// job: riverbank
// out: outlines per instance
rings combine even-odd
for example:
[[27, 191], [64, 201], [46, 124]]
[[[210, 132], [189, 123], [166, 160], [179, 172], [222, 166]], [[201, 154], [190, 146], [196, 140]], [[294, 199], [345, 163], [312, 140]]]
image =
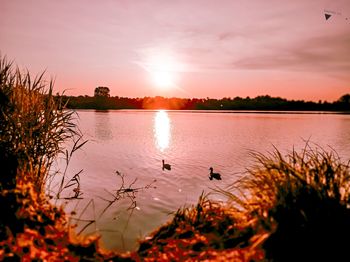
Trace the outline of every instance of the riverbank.
[[343, 258], [347, 255], [346, 238], [350, 232], [350, 210], [348, 206], [350, 199], [350, 165], [342, 163], [334, 152], [328, 152], [317, 149], [307, 148], [302, 153], [293, 152], [284, 158], [277, 150], [272, 156], [255, 155], [258, 165], [250, 170], [248, 175], [238, 182], [234, 187], [244, 191], [245, 195], [236, 195], [228, 191], [219, 191], [229, 198], [224, 204], [211, 201], [202, 194], [197, 205], [179, 209], [170, 222], [161, 227], [140, 243], [138, 251], [122, 254], [105, 250], [99, 245], [98, 236], [79, 238], [74, 234], [74, 226], [70, 226], [62, 209], [51, 205], [45, 195], [37, 193], [32, 183], [18, 183], [14, 190], [1, 190], [0, 200], [3, 214], [0, 229], [1, 243], [0, 259], [16, 258], [25, 260], [44, 259], [77, 261], [81, 259], [99, 261], [189, 261], [193, 260], [238, 261], [328, 261]]
[[0, 238], [0, 260], [5, 261], [9, 260], [14, 261], [30, 261], [34, 260], [55, 261], [77, 261], [86, 260], [101, 261], [111, 259], [116, 259], [120, 260], [127, 256], [118, 255], [113, 252], [109, 252], [100, 248], [99, 240], [98, 236], [84, 238], [75, 236], [74, 227], [69, 224], [67, 217], [62, 208], [53, 206], [44, 195], [37, 193], [32, 183], [21, 183], [11, 190], [2, 190], [0, 196], [1, 211]]

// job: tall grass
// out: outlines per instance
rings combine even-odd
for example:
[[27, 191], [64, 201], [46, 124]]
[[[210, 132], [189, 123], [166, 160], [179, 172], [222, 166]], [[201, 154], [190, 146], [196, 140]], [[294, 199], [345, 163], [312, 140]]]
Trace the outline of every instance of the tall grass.
[[50, 167], [54, 159], [63, 149], [63, 142], [79, 134], [78, 130], [74, 122], [74, 111], [65, 110], [65, 106], [59, 98], [55, 98], [53, 94], [54, 81], [46, 82], [42, 74], [32, 78], [28, 71], [22, 71], [7, 60], [7, 58], [0, 55], [0, 163], [3, 169], [0, 176], [0, 188], [14, 188], [16, 184], [19, 180], [34, 182], [35, 187], [38, 192], [42, 191], [47, 178]]
[[345, 255], [349, 241], [350, 231], [350, 171], [349, 162], [345, 164], [333, 150], [326, 151], [319, 147], [311, 147], [308, 143], [305, 148], [299, 153], [293, 150], [289, 155], [283, 156], [277, 149], [269, 155], [265, 155], [258, 153], [253, 154], [258, 164], [249, 170], [249, 174], [235, 185], [235, 188], [239, 187], [245, 193], [241, 196], [231, 195], [234, 202], [242, 207], [244, 211], [251, 219], [255, 219], [270, 235], [264, 244], [267, 258], [276, 261], [316, 261], [333, 260]]
[[[73, 111], [66, 110], [60, 98], [53, 95], [53, 81], [46, 82], [42, 74], [32, 79], [28, 71], [21, 71], [5, 58], [0, 55], [0, 205], [1, 209], [0, 222], [0, 261], [30, 261], [34, 260], [53, 261], [73, 261], [84, 260], [88, 261], [121, 260], [120, 256], [112, 252], [104, 252], [100, 247], [97, 235], [84, 239], [76, 238], [62, 208], [52, 205], [44, 193], [44, 187], [49, 176], [52, 163], [59, 153], [63, 153], [66, 157], [67, 166], [74, 151], [79, 149], [85, 142], [81, 142], [81, 135], [75, 124]], [[74, 188], [75, 198], [79, 198], [80, 192], [79, 172], [70, 179], [65, 179], [67, 169], [62, 175], [58, 194], [67, 188]], [[74, 147], [71, 153], [64, 149], [64, 144], [68, 138], [73, 140]]]

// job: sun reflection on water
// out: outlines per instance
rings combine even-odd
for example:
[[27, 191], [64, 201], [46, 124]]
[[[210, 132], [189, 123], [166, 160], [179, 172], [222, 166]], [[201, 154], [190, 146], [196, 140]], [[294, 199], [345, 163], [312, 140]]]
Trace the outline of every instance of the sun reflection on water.
[[155, 117], [154, 126], [154, 132], [156, 145], [162, 152], [167, 148], [169, 147], [170, 138], [171, 134], [170, 129], [170, 120], [167, 112], [162, 110], [161, 110], [156, 113]]

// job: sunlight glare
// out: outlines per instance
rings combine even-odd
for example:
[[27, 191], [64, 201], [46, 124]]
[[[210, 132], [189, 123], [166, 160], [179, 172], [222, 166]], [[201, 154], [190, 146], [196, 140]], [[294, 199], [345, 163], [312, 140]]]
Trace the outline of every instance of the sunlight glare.
[[167, 148], [169, 147], [170, 137], [171, 133], [170, 132], [170, 120], [168, 115], [166, 111], [161, 110], [156, 113], [155, 118], [154, 132], [155, 132], [156, 145], [162, 152]]
[[153, 71], [152, 74], [153, 81], [156, 87], [165, 88], [169, 87], [174, 86], [174, 74], [166, 71]]
[[176, 60], [172, 54], [168, 53], [164, 52], [164, 53], [160, 52], [160, 53], [150, 55], [148, 59], [147, 66], [147, 71], [150, 73], [151, 79], [155, 87], [164, 89], [176, 87], [176, 83], [177, 79], [181, 66]]

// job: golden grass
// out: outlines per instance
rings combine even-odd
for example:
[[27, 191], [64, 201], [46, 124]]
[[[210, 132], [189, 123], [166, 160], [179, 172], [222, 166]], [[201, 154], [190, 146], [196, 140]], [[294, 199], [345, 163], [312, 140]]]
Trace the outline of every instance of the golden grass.
[[317, 146], [312, 147], [307, 143], [304, 149], [300, 153], [293, 151], [285, 157], [277, 150], [269, 155], [258, 154], [254, 155], [258, 162], [257, 166], [249, 171], [249, 175], [238, 184], [240, 188], [248, 192], [245, 197], [245, 211], [255, 216], [261, 225], [271, 232], [263, 247], [266, 252], [267, 258], [279, 261], [311, 260], [316, 261], [333, 260], [346, 255], [346, 239], [350, 233], [350, 211], [349, 207], [350, 199], [350, 171], [349, 162], [344, 163], [334, 150], [327, 151]]
[[[87, 238], [77, 238], [71, 226], [67, 223], [66, 216], [62, 209], [54, 206], [49, 202], [45, 194], [44, 189], [51, 165], [59, 153], [65, 153], [69, 159], [68, 150], [64, 150], [63, 143], [68, 139], [73, 139], [75, 147], [73, 151], [79, 149], [84, 143], [79, 143], [81, 137], [78, 129], [74, 123], [73, 111], [65, 110], [65, 105], [61, 103], [60, 99], [53, 95], [53, 81], [47, 83], [43, 78], [43, 74], [33, 79], [27, 71], [23, 73], [5, 58], [0, 56], [0, 165], [2, 169], [0, 175], [0, 205], [1, 209], [0, 224], [0, 260], [16, 260], [30, 261], [34, 260], [55, 261], [75, 261], [86, 260], [90, 261], [123, 260], [123, 256], [102, 250], [99, 245], [98, 236]], [[64, 173], [61, 182], [60, 191], [66, 186]], [[71, 180], [66, 185], [70, 186]]]
[[235, 209], [209, 200], [206, 196], [202, 195], [199, 200], [198, 204], [189, 208], [180, 208], [174, 215], [172, 221], [156, 230], [147, 240], [142, 240], [136, 254], [146, 261], [161, 261], [171, 260], [176, 261], [207, 260], [217, 260], [225, 261], [234, 259], [236, 261], [257, 261], [264, 258], [264, 252], [260, 247], [260, 240], [266, 236], [262, 231], [257, 234], [257, 223], [252, 223], [248, 226], [247, 221]]
[[[0, 143], [1, 163], [9, 163], [6, 172], [7, 177], [1, 176], [1, 184], [2, 188], [9, 186], [13, 188], [17, 180], [26, 180], [34, 183], [35, 187], [38, 192], [42, 190], [47, 178], [49, 170], [53, 160], [62, 149], [63, 142], [73, 137], [79, 133], [73, 121], [73, 111], [65, 110], [65, 106], [59, 99], [55, 99], [53, 92], [53, 81], [47, 82], [43, 79], [43, 73], [33, 79], [28, 71], [22, 72], [11, 63], [7, 61], [6, 57], [0, 57], [0, 100], [1, 104], [0, 115]], [[28, 172], [17, 172], [17, 169]], [[26, 177], [21, 177], [20, 174], [26, 174]]]

